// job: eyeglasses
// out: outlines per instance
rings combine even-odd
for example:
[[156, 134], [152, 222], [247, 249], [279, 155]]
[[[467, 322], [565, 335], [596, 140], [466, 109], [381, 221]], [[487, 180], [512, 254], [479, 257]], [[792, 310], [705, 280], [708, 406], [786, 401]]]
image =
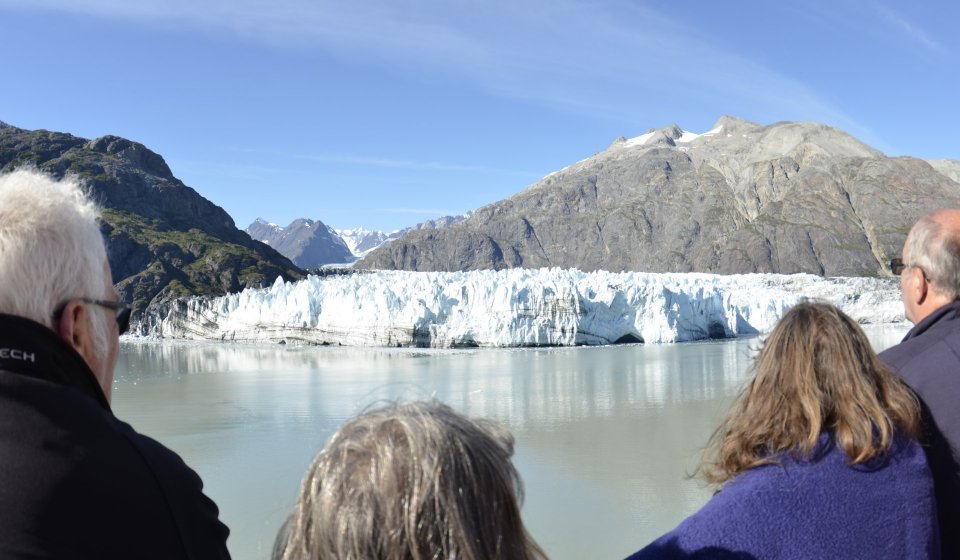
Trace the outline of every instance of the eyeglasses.
[[120, 335], [124, 334], [129, 329], [130, 319], [132, 311], [132, 307], [124, 302], [82, 298], [81, 301], [91, 304], [100, 306], [114, 310], [116, 313], [116, 321], [118, 326], [118, 330]]
[[907, 267], [903, 262], [902, 258], [894, 258], [890, 260], [889, 265], [891, 271], [893, 275], [900, 276]]
[[[114, 310], [116, 313], [116, 320], [120, 336], [129, 330], [132, 307], [125, 303], [117, 301], [112, 301], [84, 298], [78, 298], [85, 303], [96, 305]], [[59, 320], [67, 303], [63, 303], [54, 314], [54, 318]]]
[[927, 276], [926, 271], [917, 265], [908, 265], [903, 262], [902, 258], [895, 258], [891, 259], [889, 264], [892, 274], [897, 276], [901, 275], [903, 271], [909, 268], [916, 268], [921, 271], [924, 278], [928, 281], [930, 280]]

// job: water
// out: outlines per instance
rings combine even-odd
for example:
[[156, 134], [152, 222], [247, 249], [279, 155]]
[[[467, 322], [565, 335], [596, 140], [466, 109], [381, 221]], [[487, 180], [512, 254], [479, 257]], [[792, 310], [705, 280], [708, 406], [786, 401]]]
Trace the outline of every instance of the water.
[[[258, 347], [216, 344], [124, 343], [113, 396], [116, 415], [178, 452], [203, 477], [207, 492], [221, 507], [221, 518], [233, 530], [228, 544], [235, 560], [267, 559], [276, 531], [295, 500], [300, 479], [314, 454], [339, 424], [371, 404], [387, 399], [438, 398], [467, 415], [492, 417], [506, 424], [517, 438], [516, 464], [527, 487], [523, 515], [530, 532], [554, 559], [620, 558], [634, 551], [673, 527], [707, 500], [712, 490], [685, 475], [693, 471], [703, 445], [744, 381], [759, 339], [739, 339], [716, 342], [650, 346], [636, 345], [592, 348], [448, 350]], [[878, 350], [894, 344], [903, 336], [904, 329], [874, 329], [870, 334]]]

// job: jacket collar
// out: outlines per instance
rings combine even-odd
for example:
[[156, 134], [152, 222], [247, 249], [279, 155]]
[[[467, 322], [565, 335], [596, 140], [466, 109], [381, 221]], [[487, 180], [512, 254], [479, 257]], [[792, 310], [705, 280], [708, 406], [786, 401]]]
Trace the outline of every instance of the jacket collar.
[[914, 326], [906, 335], [903, 340], [904, 341], [917, 337], [933, 327], [939, 323], [957, 319], [960, 315], [960, 301], [955, 301], [937, 309]]
[[74, 388], [96, 401], [109, 411], [110, 406], [92, 371], [81, 356], [63, 341], [51, 330], [38, 323], [22, 317], [0, 313], [0, 370], [11, 372]]

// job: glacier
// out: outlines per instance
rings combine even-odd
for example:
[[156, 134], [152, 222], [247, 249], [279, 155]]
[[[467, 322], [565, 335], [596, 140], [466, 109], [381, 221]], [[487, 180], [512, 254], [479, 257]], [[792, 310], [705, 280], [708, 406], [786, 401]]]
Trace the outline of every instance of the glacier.
[[630, 342], [663, 343], [743, 336], [767, 332], [787, 309], [804, 298], [829, 301], [862, 324], [904, 323], [899, 284], [895, 278], [826, 278], [805, 274], [759, 274], [719, 275], [696, 273], [587, 272], [558, 268], [455, 272], [376, 271], [324, 277], [312, 276], [294, 283], [278, 278], [271, 288], [251, 289], [220, 297], [190, 297], [149, 307], [134, 330], [138, 335], [156, 338], [362, 346], [457, 348], [599, 345]]

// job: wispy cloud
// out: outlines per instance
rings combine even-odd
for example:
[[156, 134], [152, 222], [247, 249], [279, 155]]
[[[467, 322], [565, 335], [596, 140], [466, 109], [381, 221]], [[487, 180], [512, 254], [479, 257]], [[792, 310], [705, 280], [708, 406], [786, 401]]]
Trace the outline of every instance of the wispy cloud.
[[[480, 165], [406, 159], [376, 156], [349, 154], [302, 154], [293, 156], [296, 160], [365, 167], [401, 169], [421, 171], [460, 172], [494, 174], [525, 178], [539, 178], [541, 174], [521, 170], [509, 169]], [[226, 147], [233, 152], [249, 155], [267, 156], [274, 158], [289, 157], [286, 153], [278, 152], [266, 152], [259, 148], [251, 148], [235, 146]]]
[[177, 160], [175, 166], [179, 173], [192, 174], [215, 175], [232, 179], [255, 180], [273, 179], [298, 173], [298, 171], [290, 168], [266, 166], [244, 163], [183, 159]]
[[[139, 21], [153, 25], [186, 26], [228, 33], [293, 48], [320, 48], [346, 56], [377, 60], [424, 78], [450, 77], [468, 81], [493, 94], [573, 113], [650, 126], [667, 124], [644, 122], [650, 114], [667, 114], [709, 102], [720, 107], [749, 108], [753, 117], [798, 118], [825, 121], [855, 132], [864, 128], [806, 84], [719, 47], [687, 26], [643, 4], [626, 0], [583, 2], [572, 0], [468, 0], [456, 3], [439, 0], [367, 0], [359, 3], [328, 0], [45, 0], [0, 0], [0, 4], [87, 14], [108, 18]], [[444, 164], [371, 159], [367, 164], [425, 169], [445, 169]], [[918, 27], [907, 27], [921, 37]]]
[[492, 173], [523, 177], [539, 177], [534, 173], [512, 170], [500, 169], [487, 166], [458, 164], [426, 161], [421, 161], [364, 156], [348, 155], [306, 155], [299, 158], [319, 162], [341, 164], [367, 166], [425, 171], [442, 171], [465, 172]]
[[892, 9], [884, 5], [876, 4], [874, 6], [876, 10], [886, 22], [927, 50], [940, 54], [946, 51], [941, 44], [932, 38], [930, 34], [918, 25]]
[[402, 214], [409, 214], [431, 216], [436, 217], [457, 215], [463, 212], [448, 209], [432, 208], [381, 208], [376, 210], [382, 212]]

